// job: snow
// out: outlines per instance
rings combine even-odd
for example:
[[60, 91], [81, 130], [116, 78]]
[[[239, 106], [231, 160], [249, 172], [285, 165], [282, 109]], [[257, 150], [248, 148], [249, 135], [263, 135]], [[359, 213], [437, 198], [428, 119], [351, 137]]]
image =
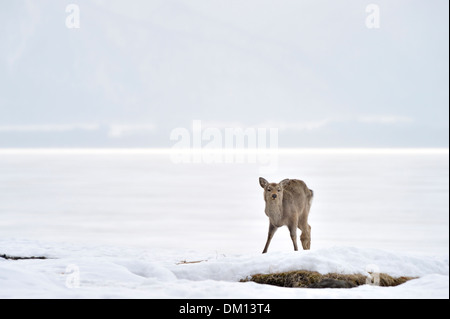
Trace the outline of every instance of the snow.
[[[19, 256], [47, 256], [45, 260], [7, 260], [0, 258], [0, 298], [449, 298], [448, 223], [448, 153], [403, 153], [399, 152], [378, 154], [317, 152], [280, 155], [278, 173], [264, 178], [277, 182], [286, 177], [301, 178], [315, 191], [316, 197], [311, 212], [312, 250], [294, 252], [287, 230], [281, 229], [276, 233], [267, 254], [261, 254], [267, 231], [267, 219], [263, 212], [262, 190], [258, 187], [258, 164], [173, 164], [166, 154], [129, 153], [79, 154], [0, 152], [0, 254]], [[367, 274], [373, 268], [394, 276], [419, 277], [397, 287], [381, 287], [365, 285], [350, 289], [291, 289], [238, 281], [254, 274], [304, 269], [326, 273], [330, 272]]]
[[[215, 256], [189, 251], [185, 252], [166, 250], [145, 250], [104, 246], [78, 247], [71, 245], [53, 244], [47, 255], [52, 256], [59, 255], [58, 259], [9, 261], [5, 260], [0, 262], [0, 298], [76, 298], [80, 297], [95, 298], [448, 298], [448, 256], [437, 256], [429, 257], [395, 253], [383, 250], [338, 246], [314, 251], [257, 253], [245, 255]], [[366, 266], [375, 263], [380, 271], [396, 276], [406, 275], [420, 277], [400, 286], [390, 288], [371, 286], [363, 286], [346, 290], [332, 290], [290, 289], [239, 281], [246, 278], [252, 274], [277, 272], [301, 269], [318, 271], [322, 273], [334, 272], [343, 273], [360, 273], [368, 275]], [[0, 241], [2, 247], [8, 246], [20, 252], [20, 248], [24, 245], [28, 246], [27, 251], [32, 253], [33, 247], [42, 252], [39, 248], [49, 244], [23, 241], [15, 247], [14, 242]], [[74, 287], [69, 283], [73, 272], [67, 270], [70, 265], [76, 265], [79, 272], [79, 286]], [[185, 256], [205, 258], [201, 261], [192, 263], [183, 263]]]

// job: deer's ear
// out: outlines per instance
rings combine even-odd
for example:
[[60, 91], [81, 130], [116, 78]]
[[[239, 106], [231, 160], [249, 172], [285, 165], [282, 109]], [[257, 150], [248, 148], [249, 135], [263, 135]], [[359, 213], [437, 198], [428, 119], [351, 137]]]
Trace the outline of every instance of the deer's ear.
[[289, 179], [285, 179], [283, 180], [279, 183], [283, 188], [289, 185], [290, 181]]
[[265, 179], [261, 177], [259, 178], [259, 182], [262, 188], [265, 188], [268, 183], [269, 182]]

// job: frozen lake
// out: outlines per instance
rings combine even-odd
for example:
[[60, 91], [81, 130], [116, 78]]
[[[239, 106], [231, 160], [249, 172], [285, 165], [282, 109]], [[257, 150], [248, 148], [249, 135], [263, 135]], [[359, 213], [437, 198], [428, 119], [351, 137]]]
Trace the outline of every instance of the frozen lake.
[[[262, 251], [266, 238], [268, 220], [264, 213], [262, 190], [259, 185], [260, 167], [257, 163], [230, 163], [218, 164], [192, 163], [176, 164], [167, 153], [146, 150], [124, 151], [78, 151], [64, 152], [0, 151], [0, 239], [23, 239], [75, 243], [90, 243], [151, 248], [210, 251], [220, 254], [254, 253]], [[276, 171], [263, 176], [272, 183], [287, 178], [303, 179], [316, 193], [310, 216], [312, 231], [312, 249], [345, 245], [394, 251], [433, 254], [447, 254], [449, 247], [449, 165], [448, 150], [416, 151], [389, 151], [373, 152], [318, 150], [312, 151], [283, 152], [278, 158]], [[292, 246], [287, 229], [283, 228], [276, 233], [269, 251], [292, 251]]]
[[[207, 164], [203, 162], [176, 164], [167, 151], [157, 150], [119, 151], [115, 150], [27, 151], [4, 151], [0, 153], [0, 253], [15, 256], [47, 256], [45, 260], [7, 260], [0, 257], [0, 298], [353, 298], [448, 298], [449, 161], [448, 150], [421, 151], [384, 151], [326, 150], [281, 152], [270, 174], [262, 175], [270, 181], [279, 181], [287, 177], [302, 179], [316, 192], [310, 217], [312, 229], [312, 250], [294, 252], [287, 228], [280, 229], [275, 235], [268, 254], [261, 254], [266, 238], [268, 223], [258, 179], [262, 167], [257, 163]], [[385, 272], [394, 276], [412, 276], [418, 278], [393, 288], [364, 285], [351, 289], [291, 289], [238, 281], [257, 273], [269, 273], [299, 269], [331, 273], [360, 273], [370, 277], [369, 271]]]

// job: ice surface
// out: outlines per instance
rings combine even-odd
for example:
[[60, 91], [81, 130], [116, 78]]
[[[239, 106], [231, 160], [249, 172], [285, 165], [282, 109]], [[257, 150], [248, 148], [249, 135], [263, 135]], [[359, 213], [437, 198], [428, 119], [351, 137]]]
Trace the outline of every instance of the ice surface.
[[[173, 164], [167, 154], [125, 153], [28, 153], [0, 152], [0, 254], [28, 256], [43, 255], [53, 259], [14, 261], [0, 260], [0, 297], [123, 298], [375, 298], [448, 298], [448, 203], [448, 153], [373, 153], [369, 154], [317, 152], [280, 155], [276, 173], [263, 176], [270, 181], [279, 181], [287, 177], [303, 179], [316, 193], [311, 211], [312, 241], [311, 251], [294, 252], [287, 229], [281, 229], [276, 233], [267, 255], [260, 254], [265, 243], [268, 221], [265, 215], [261, 189], [258, 183], [259, 164]], [[365, 272], [368, 265], [377, 265], [380, 270], [396, 276], [407, 275], [421, 277], [396, 288], [365, 286], [347, 290], [329, 290], [287, 289], [237, 282], [243, 278], [258, 273], [292, 270], [301, 268], [323, 272]], [[80, 287], [71, 289], [67, 287], [68, 265], [76, 265], [80, 271]]]

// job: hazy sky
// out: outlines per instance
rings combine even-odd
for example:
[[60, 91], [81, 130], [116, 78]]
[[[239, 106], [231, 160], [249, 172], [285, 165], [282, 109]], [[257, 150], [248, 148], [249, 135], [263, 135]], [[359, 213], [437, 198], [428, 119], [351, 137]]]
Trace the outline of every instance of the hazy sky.
[[[200, 120], [202, 125], [222, 129], [229, 127], [279, 128], [279, 146], [300, 147], [448, 147], [449, 113], [449, 2], [445, 0], [364, 1], [358, 0], [271, 0], [104, 0], [52, 0], [5, 0], [0, 5], [0, 147], [171, 147], [170, 133], [179, 126], [190, 129], [194, 120]], [[365, 12], [371, 2], [379, 7], [379, 28], [367, 28], [366, 21], [373, 11]], [[74, 12], [66, 12], [67, 5], [72, 3], [79, 7], [79, 28], [67, 28], [66, 21]]]

